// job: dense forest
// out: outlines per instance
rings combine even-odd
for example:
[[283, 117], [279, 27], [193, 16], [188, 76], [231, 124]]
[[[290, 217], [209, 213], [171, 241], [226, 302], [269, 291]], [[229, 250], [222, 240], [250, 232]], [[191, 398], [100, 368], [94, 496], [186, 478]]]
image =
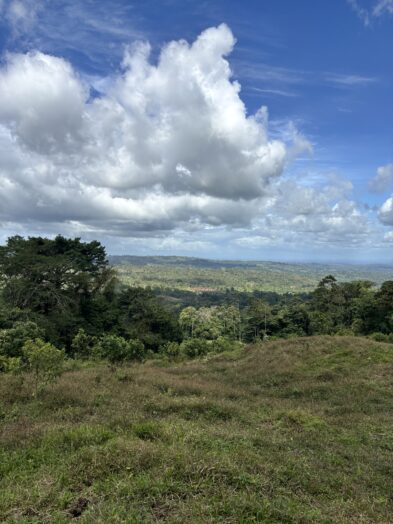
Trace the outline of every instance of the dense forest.
[[33, 358], [34, 351], [43, 353], [58, 350], [64, 356], [82, 358], [103, 358], [111, 361], [140, 360], [157, 355], [167, 357], [195, 357], [211, 352], [225, 351], [241, 343], [268, 339], [325, 334], [332, 335], [370, 335], [377, 340], [393, 342], [393, 281], [385, 281], [378, 287], [368, 280], [338, 282], [332, 274], [322, 278], [314, 291], [308, 294], [246, 293], [227, 289], [225, 293], [209, 292], [198, 294], [174, 290], [171, 296], [160, 296], [160, 290], [137, 287], [129, 287], [120, 281], [110, 264], [104, 248], [98, 241], [84, 243], [79, 238], [68, 239], [58, 235], [54, 240], [37, 237], [23, 238], [15, 235], [0, 250], [1, 294], [0, 321], [0, 369], [4, 371], [17, 369]]
[[359, 264], [319, 263], [296, 263], [243, 260], [214, 260], [188, 257], [166, 256], [119, 256], [109, 256], [110, 264], [115, 268], [121, 281], [130, 286], [149, 287], [160, 290], [164, 293], [174, 290], [193, 293], [214, 292], [221, 293], [231, 290], [238, 292], [252, 293], [261, 291], [280, 294], [291, 293], [308, 293], [314, 290], [323, 277], [327, 275], [334, 275], [338, 282], [346, 282], [356, 280], [370, 280], [380, 286], [384, 281], [393, 279], [393, 267], [381, 264], [363, 265]]

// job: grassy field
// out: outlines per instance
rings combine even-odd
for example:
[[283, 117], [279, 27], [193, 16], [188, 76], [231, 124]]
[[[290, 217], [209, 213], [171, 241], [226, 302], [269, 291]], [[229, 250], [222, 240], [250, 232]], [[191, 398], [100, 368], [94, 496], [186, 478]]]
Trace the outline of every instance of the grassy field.
[[199, 361], [171, 364], [153, 362], [116, 369], [92, 364], [70, 370], [36, 399], [32, 399], [30, 381], [7, 375], [0, 376], [0, 521], [8, 523], [63, 523], [75, 519], [82, 523], [137, 523], [141, 522], [194, 523], [393, 523], [393, 346], [361, 338], [339, 337], [316, 337], [272, 342]]
[[393, 279], [393, 267], [373, 265], [364, 266], [358, 265], [332, 264], [294, 264], [271, 262], [219, 261], [189, 258], [185, 257], [150, 257], [114, 256], [109, 259], [116, 269], [122, 282], [131, 286], [147, 286], [165, 290], [169, 289], [200, 292], [201, 291], [224, 291], [231, 288], [241, 292], [266, 291], [281, 293], [294, 293], [311, 292], [325, 275], [332, 274], [340, 281], [363, 280], [370, 280], [378, 285], [385, 281]]

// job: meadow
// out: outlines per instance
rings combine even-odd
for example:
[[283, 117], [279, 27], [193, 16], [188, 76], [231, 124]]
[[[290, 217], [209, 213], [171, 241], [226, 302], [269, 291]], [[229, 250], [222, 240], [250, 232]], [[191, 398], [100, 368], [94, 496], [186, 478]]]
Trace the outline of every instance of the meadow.
[[34, 397], [30, 374], [2, 374], [0, 384], [0, 522], [23, 524], [66, 523], [75, 519], [82, 523], [217, 523], [388, 523], [393, 521], [393, 431], [391, 421], [393, 409], [393, 345], [358, 337], [319, 336], [267, 342], [196, 360], [175, 362], [165, 359], [116, 366], [90, 361], [69, 361], [68, 370], [55, 382]]

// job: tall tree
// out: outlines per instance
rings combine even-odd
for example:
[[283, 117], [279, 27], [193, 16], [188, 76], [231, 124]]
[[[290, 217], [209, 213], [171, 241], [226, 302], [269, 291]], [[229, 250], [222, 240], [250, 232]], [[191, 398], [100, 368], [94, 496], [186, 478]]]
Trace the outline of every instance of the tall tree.
[[3, 300], [8, 306], [30, 311], [50, 327], [54, 333], [62, 335], [81, 319], [88, 317], [92, 303], [97, 295], [105, 290], [113, 278], [113, 272], [108, 263], [104, 247], [97, 241], [85, 243], [78, 238], [68, 239], [60, 235], [53, 239], [34, 237], [25, 238], [18, 236], [10, 237], [6, 245], [0, 247], [0, 276], [3, 286]]

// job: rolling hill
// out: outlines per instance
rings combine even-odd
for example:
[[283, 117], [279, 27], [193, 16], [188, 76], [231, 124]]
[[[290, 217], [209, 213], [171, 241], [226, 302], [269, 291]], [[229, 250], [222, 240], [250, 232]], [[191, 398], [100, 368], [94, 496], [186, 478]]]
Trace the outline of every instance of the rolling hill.
[[292, 264], [276, 262], [246, 261], [227, 261], [182, 257], [149, 257], [127, 256], [109, 256], [110, 263], [116, 268], [121, 279], [125, 284], [135, 286], [148, 286], [159, 289], [174, 289], [197, 292], [206, 291], [224, 291], [231, 288], [242, 292], [267, 291], [281, 293], [300, 293], [312, 291], [323, 277], [332, 273], [338, 281], [369, 280], [378, 285], [387, 280], [393, 279], [393, 267], [380, 265], [313, 264]]
[[76, 517], [80, 523], [136, 522], [199, 523], [368, 523], [392, 523], [393, 435], [391, 421], [393, 409], [393, 345], [374, 342], [364, 338], [338, 337], [313, 337], [269, 342], [235, 352], [207, 357], [203, 360], [173, 363], [161, 361], [111, 368], [102, 364], [76, 364], [38, 398], [32, 398], [29, 381], [7, 374], [0, 381], [0, 521], [7, 523], [65, 523]]

